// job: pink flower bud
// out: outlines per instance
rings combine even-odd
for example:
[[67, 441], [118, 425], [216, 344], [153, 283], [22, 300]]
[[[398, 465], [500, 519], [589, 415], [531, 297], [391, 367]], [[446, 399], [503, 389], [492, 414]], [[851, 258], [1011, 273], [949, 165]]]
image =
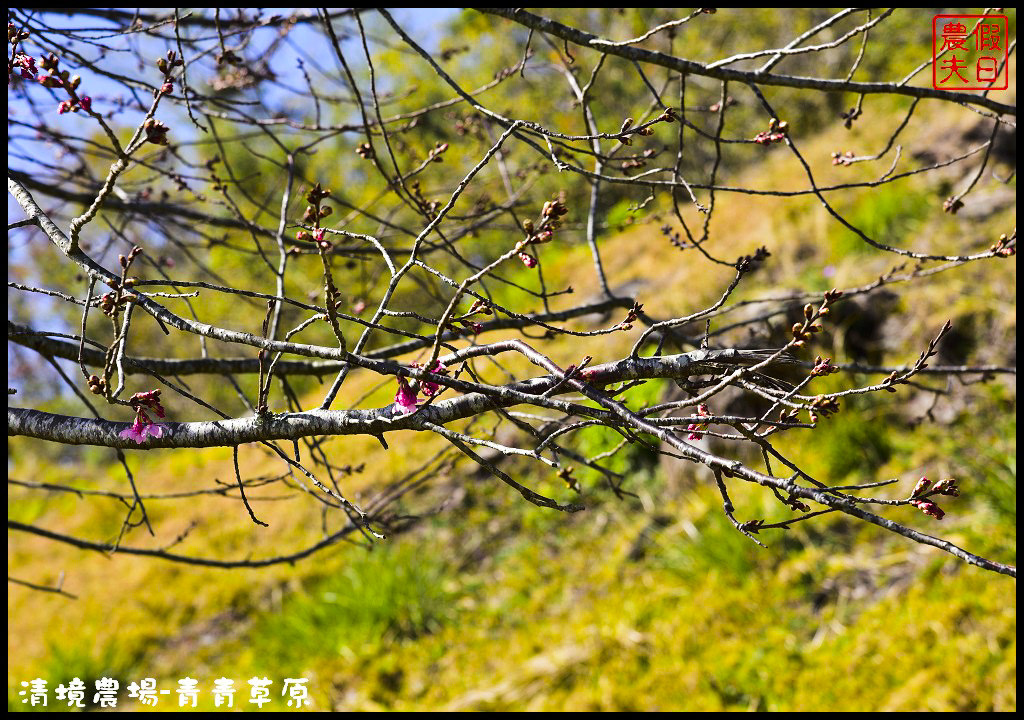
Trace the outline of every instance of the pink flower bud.
[[396, 412], [399, 414], [409, 414], [416, 410], [417, 395], [412, 390], [405, 378], [398, 377], [399, 388], [395, 396]]
[[911, 497], [916, 497], [923, 493], [930, 487], [931, 483], [926, 477], [922, 477], [917, 483], [914, 488], [912, 492]]
[[534, 268], [538, 264], [538, 260], [534, 257], [524, 252], [521, 252], [517, 255], [527, 268]]
[[924, 514], [932, 516], [939, 520], [943, 518], [945, 514], [943, 510], [936, 504], [928, 500], [913, 500], [910, 504], [921, 510]]

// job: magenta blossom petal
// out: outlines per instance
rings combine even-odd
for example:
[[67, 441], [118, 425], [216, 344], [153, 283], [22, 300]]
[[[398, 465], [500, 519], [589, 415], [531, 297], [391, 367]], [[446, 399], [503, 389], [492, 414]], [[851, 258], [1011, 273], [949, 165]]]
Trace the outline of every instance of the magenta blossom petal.
[[[430, 397], [434, 396], [440, 390], [440, 384], [425, 380], [421, 382], [421, 388], [425, 396]], [[436, 360], [431, 372], [437, 374], [447, 374], [447, 368], [438, 360]]]
[[120, 432], [118, 436], [126, 439], [130, 439], [139, 444], [143, 444], [148, 436], [158, 438], [162, 437], [164, 432], [167, 428], [167, 425], [153, 423], [142, 409], [138, 408], [135, 420], [130, 427]]
[[403, 377], [398, 377], [399, 387], [395, 397], [395, 404], [398, 406], [399, 414], [407, 414], [415, 411], [416, 407], [417, 395], [412, 390], [407, 381]]
[[121, 438], [134, 440], [136, 443], [141, 444], [145, 441], [145, 433], [144, 426], [139, 425], [137, 422], [118, 434]]

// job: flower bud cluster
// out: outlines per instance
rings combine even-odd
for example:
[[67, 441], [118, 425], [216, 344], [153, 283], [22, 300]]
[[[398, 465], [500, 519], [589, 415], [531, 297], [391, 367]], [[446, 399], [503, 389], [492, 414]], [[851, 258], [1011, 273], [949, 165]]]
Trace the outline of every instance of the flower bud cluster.
[[628, 312], [626, 317], [619, 325], [619, 329], [626, 331], [632, 329], [632, 325], [639, 317], [643, 310], [643, 304], [634, 301], [633, 305]]
[[763, 261], [767, 259], [771, 254], [766, 247], [762, 246], [755, 250], [754, 255], [744, 255], [737, 259], [735, 266], [738, 271], [745, 273], [751, 272], [757, 269]]
[[[59, 103], [58, 108], [58, 114], [63, 114], [69, 112], [77, 112], [82, 109], [87, 112], [91, 111], [91, 96], [84, 96]], [[79, 75], [74, 78], [78, 79]]]
[[169, 143], [167, 136], [169, 129], [165, 124], [153, 118], [147, 118], [144, 123], [143, 127], [147, 140], [157, 145], [167, 146]]
[[674, 123], [679, 119], [674, 108], [668, 106], [664, 111], [656, 120], [662, 122]]
[[786, 423], [791, 422], [798, 422], [799, 410], [795, 408], [790, 408], [788, 409], [784, 409], [780, 414], [780, 422]]
[[[441, 387], [438, 383], [427, 380], [422, 380], [419, 385], [419, 389], [423, 392], [424, 396], [431, 397], [439, 393]], [[450, 371], [437, 359], [430, 371], [435, 374], [448, 375]], [[413, 362], [410, 367], [418, 368], [421, 367], [419, 363]]]
[[819, 414], [826, 418], [839, 411], [839, 404], [837, 399], [819, 395], [814, 398], [811, 402], [810, 420], [815, 423], [819, 420]]
[[[687, 425], [688, 440], [695, 441], [701, 440], [703, 436], [703, 431], [707, 430], [708, 426], [708, 422], [698, 422]], [[702, 403], [698, 405], [698, 416], [709, 416], [710, 412], [706, 404]]]
[[673, 230], [672, 226], [668, 224], [664, 224], [660, 229], [661, 234], [666, 237], [673, 246], [681, 250], [684, 250], [694, 246], [689, 245], [682, 239], [682, 235], [678, 232]]
[[146, 392], [135, 393], [128, 401], [133, 407], [143, 407], [155, 412], [161, 418], [165, 418], [165, 411], [160, 402], [161, 389], [156, 389]]
[[815, 364], [811, 372], [811, 376], [823, 376], [839, 372], [839, 368], [831, 364], [831, 358], [826, 358], [822, 359], [820, 356], [816, 356], [815, 360]]
[[892, 393], [896, 393], [897, 391], [893, 385], [902, 382], [900, 378], [900, 371], [894, 370], [887, 377], [882, 384], [886, 391]]
[[1006, 257], [1015, 255], [1016, 231], [1014, 231], [1009, 238], [1005, 233], [1000, 235], [996, 243], [990, 246], [990, 251], [999, 256]]
[[493, 311], [490, 305], [486, 300], [476, 299], [468, 312], [452, 321], [461, 325], [475, 335], [482, 331], [482, 325], [478, 322], [467, 319], [477, 315], [492, 315]]
[[921, 510], [924, 514], [932, 516], [940, 520], [944, 517], [945, 513], [930, 497], [936, 495], [959, 497], [960, 491], [956, 484], [957, 480], [950, 478], [941, 480], [933, 485], [926, 477], [922, 477], [916, 484], [910, 496], [909, 504]]
[[[660, 122], [666, 122], [671, 123], [678, 120], [675, 109], [667, 107], [664, 112], [651, 122], [633, 131], [636, 134], [642, 136], [650, 136], [654, 134], [653, 124]], [[622, 123], [618, 132], [621, 137], [617, 137], [620, 144], [629, 146], [632, 145], [632, 138], [628, 135], [621, 135], [628, 131], [632, 125], [634, 121], [632, 117], [627, 117]]]
[[28, 38], [30, 34], [27, 30], [18, 30], [17, 26], [13, 23], [9, 22], [8, 27], [8, 34], [9, 44], [16, 45], [20, 42]]
[[114, 320], [126, 304], [135, 300], [135, 295], [129, 291], [136, 283], [136, 279], [128, 276], [128, 272], [135, 259], [142, 251], [140, 247], [134, 246], [128, 255], [119, 255], [119, 263], [121, 267], [121, 275], [119, 279], [113, 279], [109, 282], [114, 292], [108, 292], [101, 296], [99, 303], [101, 311]]
[[642, 168], [647, 165], [647, 160], [657, 154], [657, 151], [650, 149], [645, 149], [640, 156], [634, 156], [624, 159], [620, 164], [620, 166], [623, 171], [628, 173], [629, 170]]
[[834, 152], [831, 154], [832, 160], [832, 165], [840, 165], [847, 166], [853, 163], [854, 153], [848, 149], [845, 153]]
[[544, 203], [539, 222], [535, 224], [532, 220], [527, 219], [523, 223], [523, 229], [527, 236], [516, 244], [515, 249], [521, 261], [529, 268], [535, 267], [538, 263], [537, 258], [524, 251], [530, 246], [542, 244], [552, 241], [555, 232], [562, 224], [561, 218], [569, 213], [565, 201], [565, 192], [561, 191], [556, 199]]
[[433, 220], [436, 216], [441, 206], [440, 202], [435, 200], [429, 201], [424, 197], [419, 180], [414, 180], [407, 185], [415, 201], [421, 210], [428, 219]]
[[819, 319], [829, 314], [830, 310], [829, 306], [842, 295], [842, 291], [833, 289], [825, 293], [822, 305], [817, 310], [810, 304], [804, 305], [803, 314], [805, 319], [803, 323], [795, 323], [791, 328], [794, 339], [792, 343], [795, 347], [802, 347], [814, 334], [822, 331], [823, 327], [819, 321]]
[[[432, 397], [440, 393], [441, 387], [438, 383], [427, 380], [420, 381], [418, 388], [414, 389], [405, 377], [398, 376], [397, 380], [399, 385], [394, 402], [396, 406], [395, 410], [397, 414], [402, 415], [414, 412], [417, 408], [418, 392], [422, 391], [426, 397]], [[447, 375], [449, 370], [437, 359], [430, 371], [436, 374]], [[412, 363], [411, 367], [416, 368], [422, 367], [417, 363]]]
[[94, 374], [91, 374], [88, 379], [88, 386], [90, 391], [94, 394], [101, 395], [105, 392], [107, 385], [106, 381]]
[[788, 135], [789, 124], [785, 121], [780, 121], [775, 118], [771, 118], [769, 122], [769, 129], [758, 134], [752, 141], [758, 144], [773, 144], [783, 142]]
[[[636, 134], [642, 136], [649, 136], [654, 134], [653, 126], [648, 125], [635, 130]], [[633, 122], [633, 118], [629, 117], [624, 120], [620, 128], [619, 133], [625, 133], [631, 126]], [[618, 138], [619, 142], [624, 145], [632, 145], [632, 138], [626, 135]], [[671, 122], [671, 116], [667, 112], [655, 120], [655, 122], [660, 121], [663, 117], [666, 121]]]
[[765, 519], [756, 519], [739, 524], [739, 528], [742, 532], [746, 532], [754, 534], [758, 534], [765, 524]]
[[480, 117], [475, 114], [469, 114], [464, 117], [454, 116], [454, 122], [452, 128], [459, 137], [469, 135], [478, 139], [483, 137], [484, 132]]
[[809, 512], [811, 507], [794, 496], [792, 494], [785, 502], [785, 504], [794, 510], [801, 512]]
[[443, 154], [449, 149], [449, 144], [438, 141], [428, 154], [427, 160], [431, 162], [436, 162], [438, 163], [443, 162]]
[[105, 293], [100, 300], [100, 306], [101, 310], [104, 314], [113, 318], [118, 314], [126, 303], [130, 301], [129, 296], [122, 296], [118, 297], [115, 293]]
[[[46, 88], [62, 88], [69, 94], [69, 99], [58, 103], [58, 114], [83, 111], [91, 112], [92, 97], [88, 96], [80, 96], [76, 93], [81, 83], [81, 77], [77, 75], [72, 76], [69, 71], [60, 69], [60, 58], [52, 52], [39, 60], [39, 70], [37, 70], [35, 58], [25, 53], [15, 51], [9, 66], [9, 80], [16, 68], [20, 68], [19, 74], [22, 79], [35, 80]], [[28, 33], [24, 31], [19, 32], [9, 23], [9, 40], [16, 46], [19, 41], [28, 37]]]
[[318, 182], [306, 195], [307, 202], [311, 205], [319, 207], [323, 200], [330, 196], [332, 191], [329, 189], [322, 188], [320, 183]]
[[847, 130], [852, 128], [853, 121], [857, 119], [862, 113], [860, 109], [856, 107], [851, 107], [848, 111], [840, 113], [840, 117], [844, 120], [844, 125]]
[[35, 58], [27, 54], [18, 52], [14, 54], [13, 59], [10, 64], [9, 79], [15, 68], [20, 68], [20, 78], [31, 80], [35, 80], [37, 73]]
[[[299, 241], [308, 241], [312, 240], [315, 244], [323, 265], [326, 313], [324, 317], [329, 323], [341, 347], [345, 348], [345, 339], [338, 322], [338, 311], [345, 303], [341, 293], [333, 281], [329, 256], [333, 249], [333, 245], [326, 237], [326, 229], [320, 226], [320, 220], [329, 216], [333, 213], [332, 207], [323, 205], [323, 201], [332, 195], [332, 190], [323, 188], [319, 182], [305, 194], [308, 205], [305, 209], [303, 219], [313, 224], [312, 234], [305, 230], [298, 230], [295, 237]], [[311, 292], [311, 298], [316, 296]]]
[[168, 50], [165, 56], [161, 57], [156, 60], [156, 65], [158, 69], [163, 75], [163, 81], [160, 90], [160, 94], [169, 94], [173, 92], [173, 80], [172, 75], [175, 68], [184, 65], [183, 59], [177, 57], [176, 51], [172, 50]]

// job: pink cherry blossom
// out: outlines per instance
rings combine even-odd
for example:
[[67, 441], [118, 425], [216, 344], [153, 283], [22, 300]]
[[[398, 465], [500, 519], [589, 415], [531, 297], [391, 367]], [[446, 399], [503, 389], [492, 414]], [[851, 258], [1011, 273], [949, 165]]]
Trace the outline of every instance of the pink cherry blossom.
[[398, 376], [399, 388], [395, 397], [396, 411], [400, 414], [409, 414], [416, 410], [417, 395], [411, 388], [405, 378]]
[[119, 437], [126, 439], [132, 439], [137, 443], [141, 444], [145, 441], [146, 433], [146, 425], [142, 424], [137, 416], [135, 421], [130, 427], [119, 433]]
[[36, 72], [35, 59], [31, 56], [21, 53], [17, 53], [12, 63], [13, 66], [21, 68], [20, 72], [20, 76], [25, 79], [34, 79]]
[[136, 412], [136, 418], [132, 425], [119, 433], [119, 437], [133, 440], [139, 444], [143, 444], [148, 436], [161, 438], [167, 426], [152, 421], [147, 413], [147, 409], [161, 418], [165, 418], [165, 411], [159, 400], [161, 391], [157, 389], [147, 392], [142, 392], [134, 394], [129, 401]]
[[[434, 396], [440, 390], [440, 384], [426, 380], [424, 380], [419, 384], [425, 396], [430, 397]], [[438, 374], [447, 374], [447, 368], [438, 360], [436, 360], [431, 372]]]
[[153, 423], [141, 409], [138, 413], [134, 422], [130, 427], [119, 433], [120, 437], [133, 440], [138, 444], [142, 444], [145, 442], [147, 435], [157, 438], [161, 438], [166, 427], [165, 425]]

